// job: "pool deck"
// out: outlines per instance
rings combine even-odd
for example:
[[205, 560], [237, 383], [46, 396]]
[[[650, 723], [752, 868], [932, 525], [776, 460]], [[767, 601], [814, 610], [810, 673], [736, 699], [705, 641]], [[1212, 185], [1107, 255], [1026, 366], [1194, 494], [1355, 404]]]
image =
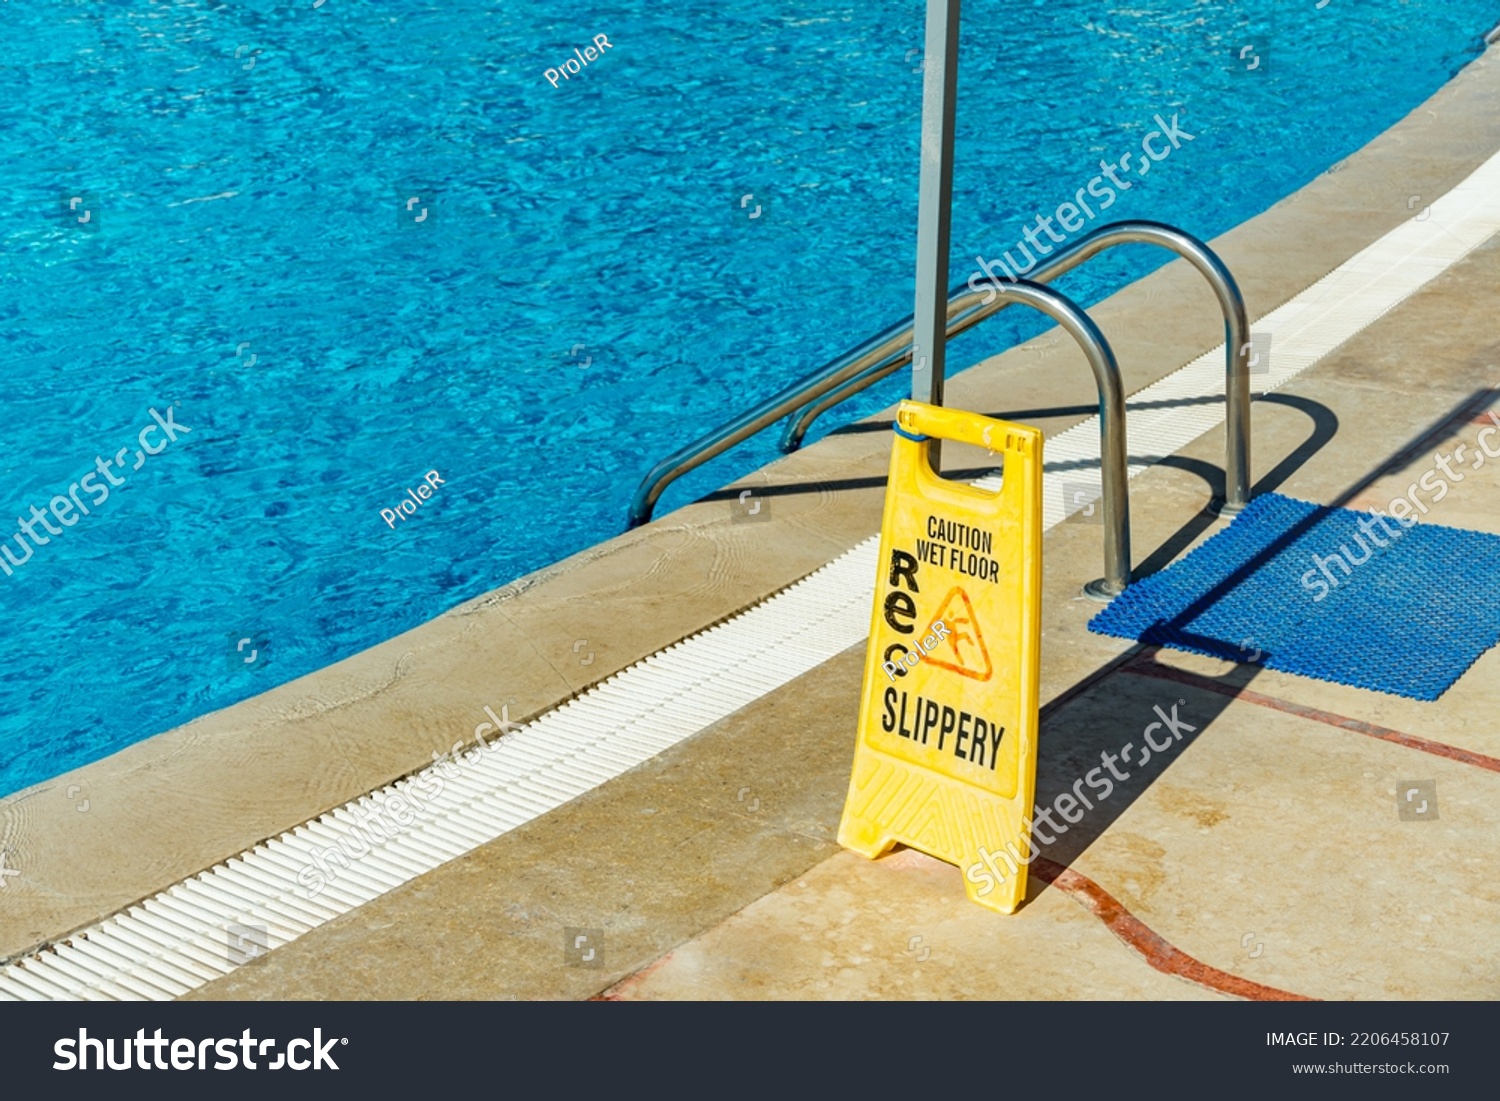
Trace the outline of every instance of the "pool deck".
[[[1073, 761], [1135, 738], [1154, 705], [1178, 702], [1200, 729], [1169, 766], [1051, 848], [1020, 913], [1002, 918], [965, 900], [961, 871], [909, 850], [865, 862], [834, 842], [850, 768], [863, 646], [854, 647], [635, 769], [195, 991], [202, 998], [702, 998], [707, 997], [1204, 998], [1298, 995], [1325, 998], [1493, 998], [1499, 995], [1500, 771], [1500, 656], [1491, 650], [1438, 703], [1423, 703], [1091, 636], [1079, 584], [1100, 574], [1099, 528], [1065, 522], [1046, 533], [1039, 800], [1073, 780]], [[487, 705], [524, 722], [642, 659], [785, 588], [878, 530], [890, 441], [888, 412], [826, 438], [717, 494], [481, 598], [360, 655], [0, 802], [0, 844], [13, 870], [0, 897], [0, 955], [12, 957], [63, 936], [417, 768], [471, 733]], [[1473, 441], [1478, 401], [1500, 402], [1500, 240], [1493, 239], [1253, 409], [1255, 487], [1326, 503], [1382, 505], [1453, 441]], [[1366, 149], [1212, 244], [1236, 274], [1254, 319], [1272, 311], [1450, 189], [1500, 149], [1500, 61], [1493, 50]], [[1222, 320], [1198, 274], [1175, 262], [1092, 308], [1134, 393], [1222, 342]], [[950, 379], [947, 402], [1058, 433], [1089, 418], [1097, 400], [1082, 356], [1055, 331]], [[1220, 428], [1131, 481], [1136, 566], [1159, 569], [1223, 526], [1207, 509], [1223, 459]], [[1433, 517], [1445, 525], [1500, 533], [1500, 463], [1470, 474]], [[1436, 780], [1442, 818], [1408, 823], [1394, 813], [1398, 781]], [[564, 966], [564, 927], [601, 930], [603, 966]], [[732, 523], [729, 502], [748, 487], [771, 505], [764, 523]], [[951, 449], [945, 471], [985, 468], [984, 454]]]

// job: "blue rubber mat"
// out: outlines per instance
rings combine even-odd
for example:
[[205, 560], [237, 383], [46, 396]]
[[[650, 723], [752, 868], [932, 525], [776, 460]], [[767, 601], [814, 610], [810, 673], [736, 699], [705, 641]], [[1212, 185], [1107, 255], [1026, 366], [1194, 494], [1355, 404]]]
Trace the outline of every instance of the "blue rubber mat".
[[1088, 624], [1092, 632], [1243, 662], [1258, 662], [1278, 671], [1429, 701], [1437, 699], [1500, 637], [1500, 536], [1424, 523], [1407, 528], [1364, 512], [1324, 507], [1273, 494], [1260, 495], [1225, 529], [1167, 569], [1134, 583]]

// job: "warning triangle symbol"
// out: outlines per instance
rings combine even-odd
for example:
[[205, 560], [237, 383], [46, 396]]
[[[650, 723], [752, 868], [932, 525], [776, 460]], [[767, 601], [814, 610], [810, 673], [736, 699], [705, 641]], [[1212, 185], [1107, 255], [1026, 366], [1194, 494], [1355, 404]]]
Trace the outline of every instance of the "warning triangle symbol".
[[981, 681], [988, 681], [994, 672], [974, 610], [968, 596], [961, 587], [954, 587], [947, 596], [925, 634], [932, 634], [934, 625], [941, 620], [947, 632], [945, 639], [925, 656], [924, 662], [951, 670], [961, 675]]

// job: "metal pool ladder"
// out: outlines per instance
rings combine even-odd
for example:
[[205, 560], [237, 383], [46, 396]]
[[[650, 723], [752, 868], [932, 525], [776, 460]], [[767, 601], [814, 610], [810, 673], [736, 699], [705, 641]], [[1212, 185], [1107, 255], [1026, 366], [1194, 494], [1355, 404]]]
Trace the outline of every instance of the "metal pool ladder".
[[[1026, 304], [1047, 314], [1080, 342], [1095, 374], [1100, 401], [1105, 577], [1087, 588], [1096, 598], [1114, 596], [1128, 585], [1130, 566], [1124, 398], [1117, 365], [1107, 341], [1080, 307], [1045, 284], [1107, 249], [1121, 244], [1144, 243], [1166, 248], [1191, 263], [1209, 282], [1224, 314], [1226, 336], [1226, 441], [1224, 514], [1234, 514], [1249, 504], [1250, 433], [1249, 326], [1242, 294], [1224, 262], [1200, 240], [1172, 226], [1152, 221], [1124, 221], [1104, 225], [1056, 252], [1028, 272], [1030, 279], [1004, 280], [980, 290], [972, 289], [973, 279], [948, 293], [946, 338], [956, 336], [1012, 304]], [[912, 362], [913, 318], [907, 318], [831, 361], [827, 365], [657, 463], [646, 475], [631, 502], [630, 527], [647, 523], [662, 492], [673, 481], [786, 416], [792, 416], [781, 442], [782, 451], [796, 450], [816, 417]]]

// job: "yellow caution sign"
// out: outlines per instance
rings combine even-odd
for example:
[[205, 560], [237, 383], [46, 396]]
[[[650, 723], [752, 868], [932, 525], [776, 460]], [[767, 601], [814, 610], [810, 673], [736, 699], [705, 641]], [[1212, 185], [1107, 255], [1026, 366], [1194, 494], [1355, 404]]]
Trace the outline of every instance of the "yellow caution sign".
[[[1042, 436], [1036, 429], [907, 400], [899, 409], [881, 534], [879, 566], [852, 778], [839, 832], [840, 844], [873, 859], [899, 842], [965, 869], [969, 898], [985, 906], [1010, 914], [1025, 896], [1026, 864], [996, 882], [983, 857], [1025, 844], [1034, 793], [1039, 684]], [[931, 470], [924, 441], [929, 438], [970, 443], [1004, 457], [1002, 488], [994, 493], [943, 479]]]

